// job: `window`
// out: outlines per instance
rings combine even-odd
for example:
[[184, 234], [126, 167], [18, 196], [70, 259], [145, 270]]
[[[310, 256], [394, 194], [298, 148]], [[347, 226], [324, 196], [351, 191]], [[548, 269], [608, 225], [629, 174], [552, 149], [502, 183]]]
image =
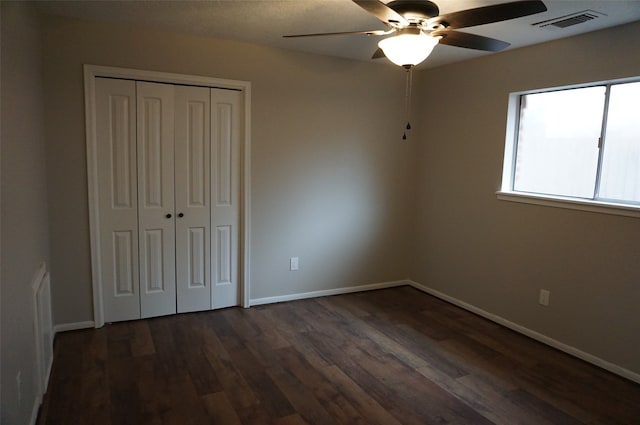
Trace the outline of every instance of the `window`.
[[571, 202], [614, 207], [619, 206], [640, 213], [640, 81], [626, 81], [587, 86], [517, 94], [511, 96], [501, 195], [512, 195]]

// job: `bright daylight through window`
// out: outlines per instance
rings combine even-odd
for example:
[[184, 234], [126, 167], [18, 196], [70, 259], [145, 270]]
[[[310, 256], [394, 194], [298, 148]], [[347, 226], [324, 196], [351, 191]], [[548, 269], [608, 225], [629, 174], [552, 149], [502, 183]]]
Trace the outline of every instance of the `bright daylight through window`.
[[509, 120], [502, 193], [557, 197], [572, 200], [640, 208], [640, 81], [635, 81], [523, 94], [512, 95], [512, 116]]

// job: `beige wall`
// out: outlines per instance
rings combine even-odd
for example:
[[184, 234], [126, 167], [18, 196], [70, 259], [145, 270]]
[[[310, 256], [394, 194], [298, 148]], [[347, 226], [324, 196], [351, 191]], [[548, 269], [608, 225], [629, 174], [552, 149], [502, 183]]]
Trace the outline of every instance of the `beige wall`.
[[[420, 118], [414, 120], [414, 139], [404, 144], [400, 139], [403, 117], [403, 72], [397, 68], [278, 50], [248, 44], [48, 17], [45, 26], [47, 148], [55, 322], [59, 324], [92, 320], [83, 105], [82, 64], [107, 65], [244, 80], [253, 83], [251, 298], [258, 298], [400, 279], [406, 277], [640, 374], [640, 320], [635, 312], [640, 288], [640, 250], [636, 241], [640, 226], [637, 219], [498, 201], [494, 195], [500, 184], [508, 92], [628, 76], [640, 75], [638, 24], [490, 56], [422, 72], [417, 77]], [[536, 304], [539, 288], [551, 289], [551, 306], [545, 309]], [[301, 271], [287, 272], [289, 256], [300, 256]]]
[[[640, 219], [500, 201], [495, 198], [501, 179], [508, 96], [510, 92], [635, 76], [640, 76], [640, 22], [603, 31], [503, 53], [422, 72], [419, 77], [419, 94], [423, 100], [419, 125], [420, 175], [417, 181], [419, 214], [415, 245], [416, 256], [411, 275], [415, 281], [625, 368], [640, 374]], [[551, 290], [551, 305], [546, 308], [536, 304], [540, 288]]]
[[[29, 422], [36, 397], [36, 362], [31, 282], [40, 264], [48, 261], [49, 249], [47, 214], [47, 190], [45, 168], [45, 152], [40, 26], [36, 15], [26, 3], [1, 2], [2, 17], [1, 134], [1, 246], [2, 258], [0, 270], [1, 282], [1, 366], [2, 372], [0, 418], [2, 424], [25, 424]], [[16, 378], [21, 373], [21, 391], [19, 391]]]
[[[82, 64], [94, 64], [244, 80], [252, 82], [251, 227], [251, 298], [258, 298], [402, 279], [408, 271], [408, 240], [410, 229], [410, 183], [415, 144], [402, 142], [404, 71], [394, 67], [291, 52], [240, 43], [58, 18], [47, 18], [45, 29], [45, 53], [48, 168], [54, 310], [56, 324], [93, 320], [92, 309], [84, 127]], [[300, 271], [288, 272], [288, 258], [300, 256]]]

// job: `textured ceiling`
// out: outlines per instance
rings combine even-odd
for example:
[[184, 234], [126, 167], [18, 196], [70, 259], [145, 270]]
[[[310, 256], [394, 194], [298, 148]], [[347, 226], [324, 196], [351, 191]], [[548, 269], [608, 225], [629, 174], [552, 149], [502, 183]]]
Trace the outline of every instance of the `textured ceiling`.
[[[282, 48], [360, 60], [369, 60], [381, 37], [355, 35], [286, 39], [281, 36], [287, 34], [384, 29], [384, 25], [350, 0], [219, 0], [197, 1], [45, 1], [37, 3], [43, 13], [116, 23], [128, 23], [165, 30], [217, 38], [238, 40]], [[469, 28], [462, 30], [510, 42], [512, 49], [640, 20], [640, 0], [604, 0], [594, 1], [572, 0], [546, 0], [547, 12], [504, 22]], [[468, 49], [439, 45], [421, 67], [432, 67], [489, 54]], [[587, 10], [595, 11], [604, 15], [591, 21], [564, 29], [542, 29], [530, 24]], [[437, 0], [440, 12], [444, 13], [505, 2], [501, 0]], [[389, 63], [384, 58], [380, 63]]]

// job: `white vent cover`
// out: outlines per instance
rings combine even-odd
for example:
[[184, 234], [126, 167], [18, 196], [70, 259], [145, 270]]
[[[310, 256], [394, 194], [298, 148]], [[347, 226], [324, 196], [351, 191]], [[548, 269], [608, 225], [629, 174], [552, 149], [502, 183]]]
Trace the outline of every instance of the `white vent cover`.
[[536, 26], [540, 28], [553, 29], [562, 29], [576, 25], [581, 24], [606, 16], [604, 13], [591, 10], [586, 10], [543, 21], [532, 24], [532, 26]]

